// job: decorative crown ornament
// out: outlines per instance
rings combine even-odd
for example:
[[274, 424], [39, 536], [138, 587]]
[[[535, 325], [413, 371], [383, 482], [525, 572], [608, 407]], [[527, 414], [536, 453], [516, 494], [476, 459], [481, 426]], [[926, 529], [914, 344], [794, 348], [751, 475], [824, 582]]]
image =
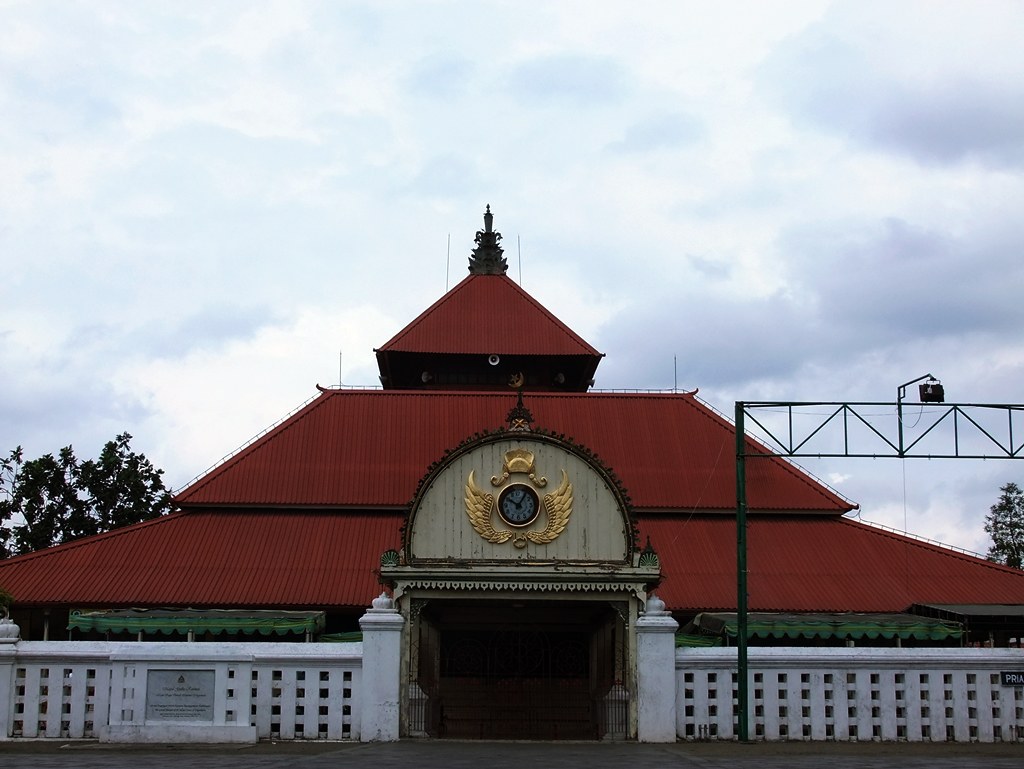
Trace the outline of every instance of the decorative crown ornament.
[[547, 485], [546, 477], [537, 477], [535, 470], [535, 460], [533, 452], [526, 449], [513, 449], [505, 452], [501, 476], [491, 476], [491, 486], [499, 487], [508, 479], [512, 473], [525, 473], [537, 487], [542, 488]]
[[505, 453], [505, 466], [509, 472], [521, 472], [532, 473], [534, 470], [534, 457], [533, 452], [525, 449], [513, 449]]

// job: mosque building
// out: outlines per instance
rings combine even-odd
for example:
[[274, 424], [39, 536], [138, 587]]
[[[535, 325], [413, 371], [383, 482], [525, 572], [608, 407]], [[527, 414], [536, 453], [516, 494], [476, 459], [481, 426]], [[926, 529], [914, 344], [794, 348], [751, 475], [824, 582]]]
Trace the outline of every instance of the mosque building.
[[[486, 713], [496, 695], [549, 715], [506, 726], [505, 736], [544, 737], [536, 723], [570, 736], [612, 733], [624, 719], [592, 702], [626, 701], [635, 682], [636, 623], [651, 599], [662, 601], [684, 629], [679, 643], [728, 643], [735, 637], [737, 600], [735, 425], [687, 392], [602, 392], [592, 389], [601, 354], [511, 279], [489, 207], [469, 261], [469, 274], [376, 351], [382, 389], [321, 388], [309, 403], [175, 495], [176, 512], [157, 519], [0, 562], [0, 583], [15, 599], [12, 613], [26, 639], [346, 637], [375, 596], [386, 590], [404, 617], [402, 668], [406, 732], [438, 735], [459, 721], [454, 713]], [[774, 457], [747, 464], [749, 601], [751, 644], [955, 645], [985, 641], [1001, 646], [1021, 636], [1024, 572], [848, 518], [855, 505], [790, 462]]]

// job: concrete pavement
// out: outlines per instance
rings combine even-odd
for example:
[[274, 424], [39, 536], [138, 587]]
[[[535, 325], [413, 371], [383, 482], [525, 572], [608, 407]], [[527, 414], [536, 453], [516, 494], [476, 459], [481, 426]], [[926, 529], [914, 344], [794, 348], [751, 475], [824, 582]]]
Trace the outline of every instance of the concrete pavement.
[[359, 767], [378, 769], [618, 769], [629, 766], [647, 769], [737, 769], [861, 769], [867, 767], [882, 769], [1020, 769], [1024, 764], [1024, 743], [969, 744], [851, 743], [681, 743], [661, 745], [626, 743], [562, 742], [488, 742], [441, 740], [409, 740], [396, 743], [262, 743], [246, 746], [216, 745], [115, 746], [87, 741], [20, 741], [0, 742], [0, 764], [6, 769], [344, 769]]

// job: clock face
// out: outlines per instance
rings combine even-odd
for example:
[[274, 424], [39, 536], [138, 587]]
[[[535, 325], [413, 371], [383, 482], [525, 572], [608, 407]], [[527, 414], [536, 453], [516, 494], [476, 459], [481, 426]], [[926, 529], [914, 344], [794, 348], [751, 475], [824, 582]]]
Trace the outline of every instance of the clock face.
[[533, 522], [539, 513], [540, 506], [538, 497], [535, 491], [528, 486], [521, 484], [510, 484], [500, 494], [498, 500], [498, 511], [503, 520], [511, 526], [521, 527], [526, 526]]

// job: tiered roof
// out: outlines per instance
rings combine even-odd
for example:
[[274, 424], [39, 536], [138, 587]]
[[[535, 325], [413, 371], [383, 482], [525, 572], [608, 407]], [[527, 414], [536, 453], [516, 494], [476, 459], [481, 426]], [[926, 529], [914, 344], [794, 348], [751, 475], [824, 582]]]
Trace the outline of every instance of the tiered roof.
[[[488, 211], [473, 254], [470, 275], [377, 351], [384, 390], [328, 389], [254, 443], [177, 494], [180, 511], [160, 519], [0, 562], [0, 583], [21, 605], [105, 608], [136, 606], [361, 609], [380, 591], [376, 576], [381, 552], [398, 546], [405, 510], [428, 467], [474, 434], [501, 429], [519, 391], [533, 416], [533, 426], [587, 447], [614, 473], [630, 496], [641, 535], [659, 553], [665, 578], [659, 594], [677, 611], [730, 610], [736, 604], [735, 435], [733, 425], [691, 394], [588, 393], [600, 354], [509, 279]], [[760, 611], [902, 611], [914, 604], [1024, 604], [1024, 573], [844, 518], [854, 505], [786, 461], [772, 458], [747, 465], [749, 609]]]

